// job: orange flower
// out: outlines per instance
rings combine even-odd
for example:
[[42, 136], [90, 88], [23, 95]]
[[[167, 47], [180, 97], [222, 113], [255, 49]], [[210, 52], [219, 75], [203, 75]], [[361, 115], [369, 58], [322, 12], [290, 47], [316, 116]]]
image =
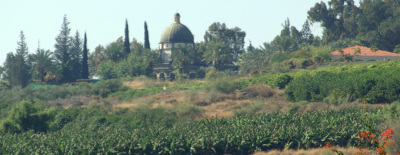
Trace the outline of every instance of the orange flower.
[[385, 136], [389, 138], [392, 138], [392, 136], [394, 133], [392, 128], [390, 128], [386, 130], [381, 134], [381, 136]]
[[328, 149], [333, 147], [333, 145], [329, 142], [328, 142], [325, 147], [325, 150], [329, 150]]

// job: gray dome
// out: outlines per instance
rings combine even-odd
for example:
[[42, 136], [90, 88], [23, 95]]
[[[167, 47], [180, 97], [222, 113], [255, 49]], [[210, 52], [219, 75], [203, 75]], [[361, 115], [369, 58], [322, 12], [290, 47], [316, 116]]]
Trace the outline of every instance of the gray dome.
[[194, 43], [194, 38], [191, 32], [185, 25], [178, 23], [174, 23], [170, 25], [163, 31], [160, 41], [160, 43], [174, 43], [178, 42], [185, 43]]

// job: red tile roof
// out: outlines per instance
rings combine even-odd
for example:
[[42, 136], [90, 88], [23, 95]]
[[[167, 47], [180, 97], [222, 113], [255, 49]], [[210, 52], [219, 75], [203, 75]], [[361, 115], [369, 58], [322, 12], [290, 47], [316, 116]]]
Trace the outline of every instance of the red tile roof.
[[[356, 55], [365, 56], [400, 56], [400, 54], [395, 53], [381, 50], [374, 52], [369, 48], [367, 47], [361, 46], [355, 45], [357, 46], [353, 46], [345, 48], [342, 49], [343, 53], [343, 54], [348, 55], [346, 54], [353, 55], [354, 55], [356, 50], [359, 49], [360, 49], [360, 53], [356, 53]], [[341, 53], [337, 50], [330, 53], [333, 55], [341, 55]]]

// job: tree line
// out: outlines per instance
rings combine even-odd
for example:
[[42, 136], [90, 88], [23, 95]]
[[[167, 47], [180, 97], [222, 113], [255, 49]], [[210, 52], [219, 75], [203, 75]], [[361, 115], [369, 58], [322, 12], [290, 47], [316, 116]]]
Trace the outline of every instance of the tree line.
[[72, 82], [77, 80], [75, 79], [86, 79], [89, 77], [88, 60], [87, 37], [85, 32], [83, 42], [78, 30], [73, 37], [70, 34], [69, 22], [66, 16], [64, 16], [60, 32], [55, 39], [56, 40], [54, 52], [40, 48], [40, 44], [39, 46], [34, 54], [29, 54], [23, 31], [20, 32], [20, 39], [17, 43], [18, 45], [15, 54], [11, 52], [7, 54], [6, 60], [1, 69], [2, 73], [2, 78], [7, 81], [13, 86], [20, 86], [25, 87], [31, 82], [42, 82], [53, 83]]
[[[327, 3], [323, 2], [317, 3], [308, 11], [308, 18], [304, 23], [301, 30], [291, 25], [289, 18], [284, 21], [281, 32], [270, 42], [265, 42], [262, 46], [254, 47], [251, 43], [245, 48], [245, 40], [246, 32], [237, 27], [230, 28], [224, 23], [215, 22], [210, 25], [204, 35], [204, 40], [195, 44], [194, 48], [183, 47], [174, 49], [172, 53], [173, 66], [178, 74], [186, 74], [190, 64], [199, 64], [205, 66], [214, 66], [218, 71], [224, 65], [240, 65], [239, 73], [246, 74], [271, 66], [279, 73], [287, 69], [281, 64], [292, 67], [306, 67], [310, 64], [316, 64], [331, 61], [330, 51], [353, 45], [362, 45], [385, 50], [400, 52], [400, 25], [399, 2], [392, 0], [364, 0], [360, 2], [360, 6], [356, 6], [353, 0], [331, 0]], [[22, 31], [16, 52], [7, 54], [7, 59], [1, 69], [3, 79], [14, 85], [26, 86], [30, 82], [64, 83], [95, 76], [106, 79], [129, 77], [141, 75], [153, 76], [153, 66], [161, 62], [159, 50], [150, 48], [148, 27], [145, 21], [144, 26], [144, 44], [134, 39], [130, 41], [129, 34], [128, 21], [125, 22], [125, 35], [104, 46], [100, 45], [95, 48], [93, 52], [89, 52], [86, 46], [86, 32], [83, 41], [78, 31], [72, 37], [70, 33], [69, 22], [65, 16], [61, 27], [60, 34], [56, 37], [55, 50], [53, 51], [38, 48], [35, 54], [28, 54], [28, 48], [25, 41], [25, 37]], [[319, 22], [324, 29], [322, 37], [314, 36], [311, 31], [311, 25]]]
[[[290, 20], [288, 19], [283, 23], [281, 33], [274, 38], [273, 41], [264, 43], [261, 47], [254, 47], [250, 44], [246, 52], [242, 54], [239, 62], [241, 72], [245, 74], [249, 73], [271, 66], [270, 70], [278, 70], [278, 72], [287, 71], [287, 66], [292, 67], [308, 67], [306, 65], [323, 63], [331, 61], [330, 51], [336, 50], [355, 45], [366, 46], [376, 50], [380, 49], [400, 53], [400, 2], [393, 0], [361, 0], [359, 6], [355, 5], [354, 0], [331, 0], [326, 3], [322, 2], [317, 3], [307, 11], [308, 17], [300, 31], [295, 27], [290, 25]], [[310, 24], [321, 24], [323, 31], [322, 37], [315, 36], [311, 33]], [[350, 56], [347, 60], [352, 59]]]
[[316, 3], [308, 12], [308, 18], [312, 23], [319, 22], [324, 29], [322, 39], [323, 43], [327, 43], [347, 39], [355, 40], [367, 46], [377, 46], [377, 48], [390, 51], [399, 50], [400, 46], [400, 2], [396, 0], [364, 0], [360, 1], [360, 6], [356, 6], [353, 0], [330, 0], [327, 5], [325, 2]]

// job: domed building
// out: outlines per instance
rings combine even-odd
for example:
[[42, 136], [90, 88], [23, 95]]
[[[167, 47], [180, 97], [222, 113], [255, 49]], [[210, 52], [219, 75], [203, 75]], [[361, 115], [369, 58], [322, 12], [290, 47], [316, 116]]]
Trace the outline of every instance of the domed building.
[[173, 23], [166, 28], [163, 32], [159, 43], [159, 47], [160, 55], [162, 62], [162, 64], [154, 67], [154, 71], [156, 74], [158, 79], [162, 78], [166, 78], [166, 79], [172, 76], [173, 76], [172, 73], [173, 69], [171, 65], [172, 61], [171, 56], [172, 52], [175, 48], [187, 46], [194, 48], [194, 38], [192, 33], [191, 32], [185, 25], [181, 24], [180, 19], [180, 15], [181, 14], [177, 13], [174, 16], [174, 23]]
[[189, 46], [193, 48], [194, 46], [194, 38], [190, 30], [184, 25], [180, 23], [180, 14], [176, 13], [174, 17], [174, 23], [168, 26], [162, 33], [159, 45], [159, 49], [161, 53], [162, 62], [165, 63], [170, 63], [171, 59], [170, 60], [172, 50], [179, 47], [180, 46]]

